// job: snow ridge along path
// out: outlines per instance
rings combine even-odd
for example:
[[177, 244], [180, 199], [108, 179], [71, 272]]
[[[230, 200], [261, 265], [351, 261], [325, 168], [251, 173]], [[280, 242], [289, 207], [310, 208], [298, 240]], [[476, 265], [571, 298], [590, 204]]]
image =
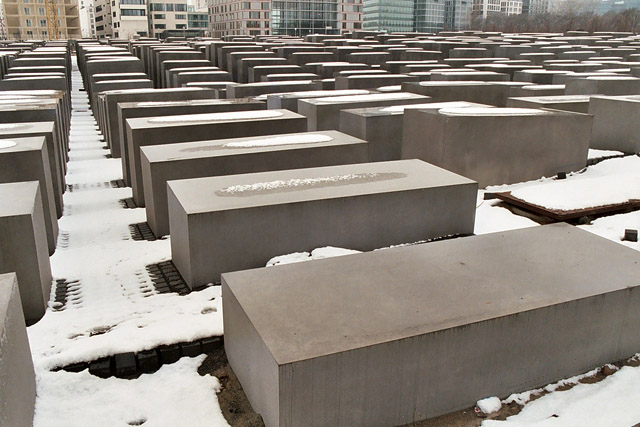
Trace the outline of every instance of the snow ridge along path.
[[[196, 371], [203, 358], [184, 358], [175, 364], [164, 366], [155, 374], [142, 376], [137, 380], [99, 379], [87, 373], [50, 372], [55, 368], [125, 352], [136, 352], [160, 346], [222, 335], [222, 308], [220, 287], [211, 287], [182, 296], [175, 293], [157, 293], [144, 266], [170, 260], [170, 243], [168, 239], [152, 241], [134, 241], [130, 234], [129, 225], [146, 221], [145, 209], [124, 209], [118, 201], [132, 196], [130, 188], [113, 188], [110, 181], [122, 179], [120, 159], [110, 159], [90, 111], [87, 93], [81, 90], [82, 81], [74, 56], [72, 80], [72, 111], [67, 179], [68, 189], [64, 196], [64, 214], [59, 221], [60, 233], [57, 249], [51, 260], [54, 280], [78, 281], [69, 285], [65, 306], [55, 301], [55, 282], [46, 315], [28, 331], [37, 379], [36, 425], [78, 425], [80, 411], [92, 425], [122, 425], [132, 421], [155, 420], [144, 425], [178, 425], [165, 412], [183, 415], [180, 421], [193, 425], [226, 425], [216, 399], [219, 383], [215, 377], [200, 377]], [[119, 394], [115, 408], [103, 406]]]

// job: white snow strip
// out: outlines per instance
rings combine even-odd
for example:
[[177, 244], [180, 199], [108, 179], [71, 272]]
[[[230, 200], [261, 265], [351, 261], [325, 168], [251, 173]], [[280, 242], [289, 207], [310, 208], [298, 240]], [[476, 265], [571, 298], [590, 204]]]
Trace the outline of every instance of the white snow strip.
[[285, 95], [295, 97], [306, 97], [310, 98], [328, 96], [337, 96], [360, 95], [370, 94], [370, 91], [366, 90], [354, 89], [348, 90], [333, 90], [335, 91], [327, 90], [308, 91], [290, 92], [284, 93], [279, 95]]
[[5, 149], [9, 148], [14, 147], [17, 145], [17, 142], [10, 140], [0, 140], [0, 149]]
[[239, 120], [251, 120], [273, 118], [280, 117], [284, 115], [282, 112], [273, 110], [262, 110], [258, 111], [244, 111], [217, 113], [192, 114], [188, 115], [168, 116], [159, 117], [148, 119], [149, 123], [192, 123], [210, 121]]
[[378, 177], [379, 173], [363, 173], [361, 174], [349, 174], [315, 178], [307, 178], [284, 180], [279, 180], [241, 185], [235, 185], [218, 190], [216, 193], [220, 195], [231, 195], [248, 192], [261, 192], [282, 189], [302, 189], [324, 184], [339, 183], [346, 183], [354, 181], [360, 181]]
[[453, 102], [431, 103], [419, 104], [401, 105], [386, 107], [381, 109], [380, 111], [389, 112], [402, 112], [407, 109], [431, 109], [454, 108], [467, 108], [477, 106], [477, 104], [470, 103], [462, 101], [451, 101]]
[[143, 375], [134, 380], [114, 378], [102, 379], [92, 375], [86, 370], [79, 373], [39, 371], [37, 377], [38, 398], [36, 402], [34, 421], [34, 427], [55, 427], [82, 426], [105, 427], [134, 425], [155, 426], [178, 426], [182, 425], [199, 426], [228, 426], [217, 403], [216, 395], [220, 390], [220, 382], [211, 375], [201, 376], [196, 371], [206, 356], [202, 355], [194, 358], [183, 358], [171, 365], [163, 365], [156, 373]]
[[304, 144], [312, 144], [332, 141], [334, 139], [328, 135], [316, 134], [303, 134], [305, 135], [285, 136], [266, 138], [235, 142], [232, 142], [222, 145], [226, 148], [246, 148], [267, 147], [291, 145]]
[[525, 108], [509, 108], [487, 107], [466, 107], [464, 108], [446, 108], [439, 110], [440, 114], [450, 116], [462, 115], [467, 116], [525, 116], [544, 115], [553, 114], [547, 111]]
[[478, 235], [511, 230], [537, 226], [540, 224], [528, 218], [514, 214], [508, 209], [499, 206], [500, 200], [481, 200], [476, 210], [474, 234]]
[[[626, 366], [599, 382], [591, 384], [578, 384], [569, 390], [550, 393], [526, 405], [519, 414], [509, 417], [505, 421], [489, 420], [483, 422], [482, 427], [589, 427], [612, 426], [628, 426], [635, 425], [640, 419], [640, 386], [640, 367], [632, 367]], [[509, 398], [505, 403], [510, 400], [518, 400]]]
[[379, 92], [399, 92], [401, 89], [401, 85], [389, 85], [391, 86], [386, 86], [378, 87], [376, 90]]
[[624, 153], [619, 151], [611, 150], [610, 150], [589, 149], [588, 154], [588, 159], [592, 160], [613, 157], [620, 156], [624, 155]]
[[640, 242], [631, 242], [623, 239], [626, 229], [634, 229], [640, 231], [640, 211], [637, 211], [628, 213], [602, 217], [595, 220], [589, 225], [581, 225], [580, 228], [624, 245], [636, 250], [640, 251]]
[[415, 94], [404, 92], [399, 92], [401, 93], [372, 94], [349, 96], [323, 97], [315, 100], [318, 103], [330, 103], [353, 102], [378, 101], [401, 99], [406, 99], [415, 97]]
[[3, 123], [5, 124], [0, 124], [0, 130], [17, 130], [26, 129], [30, 127], [31, 126], [19, 123]]
[[269, 260], [266, 265], [268, 267], [276, 265], [281, 265], [300, 262], [346, 255], [361, 253], [360, 251], [329, 246], [325, 247], [314, 249], [311, 253], [307, 252], [299, 252], [275, 257]]

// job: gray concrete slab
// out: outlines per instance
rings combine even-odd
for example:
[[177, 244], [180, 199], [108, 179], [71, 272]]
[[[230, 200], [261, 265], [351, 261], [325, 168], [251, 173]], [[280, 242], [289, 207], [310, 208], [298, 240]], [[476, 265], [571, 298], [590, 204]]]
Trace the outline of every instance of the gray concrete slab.
[[429, 97], [403, 92], [399, 93], [374, 94], [331, 97], [324, 97], [308, 99], [300, 99], [298, 102], [298, 112], [307, 117], [308, 123], [308, 130], [312, 131], [319, 130], [338, 130], [340, 125], [340, 111], [344, 109], [349, 109], [382, 106], [402, 105], [426, 103], [431, 101]]
[[592, 76], [590, 77], [567, 80], [565, 93], [568, 95], [583, 94], [621, 95], [640, 95], [640, 78], [625, 76], [604, 76], [602, 77]]
[[558, 95], [556, 96], [541, 96], [519, 97], [510, 97], [507, 102], [507, 107], [528, 108], [544, 108], [567, 111], [587, 114], [588, 113], [591, 95]]
[[0, 274], [0, 335], [2, 339], [0, 343], [0, 382], [3, 386], [0, 390], [0, 426], [29, 427], [33, 425], [36, 394], [36, 384], [34, 370], [17, 280], [14, 273]]
[[174, 181], [168, 183], [169, 212], [173, 261], [189, 286], [196, 287], [220, 280], [220, 273], [263, 266], [274, 256], [311, 249], [328, 245], [366, 250], [454, 234], [470, 234], [473, 228], [477, 185], [473, 181], [418, 160], [323, 167]]
[[248, 83], [261, 82], [262, 80], [262, 76], [275, 73], [273, 72], [283, 72], [291, 74], [292, 73], [304, 72], [303, 68], [297, 65], [255, 65], [248, 68]]
[[340, 115], [340, 131], [369, 142], [369, 162], [401, 160], [402, 138], [398, 136], [403, 134], [403, 121], [405, 109], [437, 110], [443, 108], [484, 107], [491, 107], [487, 105], [459, 101], [457, 102], [431, 103], [407, 105], [397, 105], [382, 107], [376, 107], [341, 110]]
[[264, 66], [287, 65], [287, 60], [284, 58], [277, 57], [273, 56], [251, 57], [245, 57], [239, 58], [236, 64], [237, 72], [236, 81], [240, 83], [246, 83], [258, 81], [258, 83], [262, 79], [252, 80], [250, 74], [250, 68], [258, 66]]
[[0, 183], [0, 200], [12, 202], [10, 203], [0, 203], [0, 247], [2, 255], [0, 259], [0, 274], [13, 272], [17, 274], [24, 318], [28, 324], [35, 323], [44, 315], [49, 298], [52, 282], [51, 270], [47, 250], [47, 241], [42, 203], [38, 182], [34, 181], [24, 182]]
[[533, 85], [518, 87], [514, 87], [510, 88], [509, 93], [509, 97], [528, 97], [551, 96], [562, 96], [565, 94], [565, 90], [566, 86], [562, 84], [554, 85], [553, 84], [547, 85], [541, 85], [533, 84]]
[[167, 199], [167, 182], [173, 180], [271, 171], [346, 164], [364, 163], [368, 161], [368, 142], [349, 136], [336, 131], [323, 131], [286, 134], [162, 145], [141, 147], [141, 163], [147, 221], [156, 237], [170, 234]]
[[140, 154], [140, 147], [148, 145], [156, 145], [185, 142], [288, 133], [303, 132], [307, 130], [305, 117], [287, 110], [268, 110], [264, 111], [237, 111], [218, 113], [198, 114], [137, 118], [126, 120], [127, 126], [127, 134], [126, 141], [128, 148], [128, 160], [133, 198], [137, 206], [144, 207], [144, 191], [143, 187]]
[[314, 83], [310, 80], [304, 80], [302, 81], [289, 81], [267, 82], [260, 82], [232, 85], [227, 85], [226, 98], [239, 98], [252, 97], [272, 93], [278, 93], [311, 90], [315, 89]]
[[372, 91], [360, 89], [355, 89], [351, 90], [344, 90], [340, 91], [334, 90], [320, 90], [271, 94], [267, 95], [267, 109], [286, 109], [294, 112], [298, 112], [298, 100], [305, 99], [323, 97], [361, 95], [370, 94]]
[[484, 396], [506, 397], [512, 393], [539, 387], [633, 355], [640, 345], [637, 325], [640, 320], [640, 253], [567, 224], [557, 224], [287, 265], [223, 274], [222, 290], [226, 356], [254, 409], [261, 414], [267, 427], [296, 425], [367, 426], [391, 426], [408, 424], [469, 407]]
[[[48, 251], [49, 256], [55, 252], [58, 234], [58, 227], [55, 203], [56, 195], [53, 188], [51, 171], [47, 149], [46, 141], [44, 136], [4, 139], [0, 139], [0, 183], [7, 183], [29, 181], [39, 181], [44, 217]], [[5, 199], [6, 203], [11, 203], [9, 199]]]
[[590, 148], [621, 151], [625, 153], [640, 153], [640, 96], [592, 96], [588, 111], [594, 118]]
[[463, 101], [492, 105], [503, 108], [506, 104], [510, 88], [528, 85], [528, 83], [522, 82], [491, 82], [469, 81], [448, 81], [441, 82], [423, 81], [418, 83], [403, 83], [402, 87], [402, 91], [429, 96], [436, 102]]
[[386, 74], [360, 75], [338, 76], [336, 79], [335, 86], [336, 90], [357, 89], [372, 89], [383, 86], [399, 85], [406, 82], [417, 82], [420, 80], [415, 76], [403, 74], [393, 74], [384, 72]]
[[554, 176], [559, 172], [578, 171], [586, 166], [593, 117], [589, 115], [555, 110], [507, 108], [452, 108], [437, 110], [406, 110], [404, 116], [402, 146], [402, 158], [418, 158], [478, 181], [481, 188], [491, 185], [507, 184]]
[[22, 123], [12, 123], [0, 124], [0, 138], [4, 139], [8, 139], [30, 137], [37, 137], [41, 136], [45, 138], [47, 156], [50, 170], [56, 216], [58, 218], [62, 217], [63, 207], [63, 194], [66, 190], [65, 188], [64, 173], [65, 169], [63, 165], [64, 159], [61, 158], [61, 148], [55, 135], [56, 128], [54, 122], [26, 122]]

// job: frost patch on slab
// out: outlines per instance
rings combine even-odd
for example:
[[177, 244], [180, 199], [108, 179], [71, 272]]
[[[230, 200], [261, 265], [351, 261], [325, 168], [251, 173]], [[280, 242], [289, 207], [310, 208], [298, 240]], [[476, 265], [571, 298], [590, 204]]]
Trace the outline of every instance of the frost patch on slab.
[[401, 85], [392, 85], [388, 86], [385, 86], [377, 88], [376, 90], [380, 92], [397, 92], [401, 90]]
[[315, 99], [317, 103], [332, 103], [355, 102], [378, 101], [401, 99], [406, 99], [413, 98], [417, 95], [411, 93], [401, 92], [399, 93], [377, 94], [372, 94], [349, 96], [324, 97]]
[[334, 257], [361, 253], [360, 251], [329, 246], [325, 247], [314, 249], [311, 253], [307, 252], [299, 252], [275, 257], [269, 260], [266, 265], [268, 267], [276, 265], [281, 265], [300, 262]]
[[236, 112], [214, 113], [183, 115], [152, 118], [147, 121], [150, 123], [165, 123], [169, 124], [174, 123], [194, 123], [208, 121], [242, 120], [247, 120], [273, 118], [284, 116], [283, 112], [271, 110], [265, 110], [263, 111], [242, 111]]
[[508, 108], [486, 107], [466, 107], [464, 108], [445, 108], [440, 110], [440, 114], [450, 116], [462, 115], [467, 116], [523, 116], [546, 115], [550, 114], [549, 112], [541, 110], [524, 108]]
[[216, 191], [217, 196], [233, 196], [252, 195], [269, 192], [302, 190], [311, 188], [315, 188], [334, 185], [345, 185], [400, 178], [405, 176], [405, 174], [397, 173], [362, 173], [358, 174], [349, 174], [315, 178], [299, 178], [287, 180], [278, 180], [248, 184], [230, 186]]
[[5, 149], [9, 148], [14, 147], [17, 145], [17, 142], [10, 140], [0, 140], [0, 149]]
[[485, 414], [490, 414], [496, 412], [500, 410], [502, 406], [502, 404], [499, 398], [494, 396], [495, 397], [490, 397], [482, 399], [477, 401], [476, 405], [480, 411]]
[[220, 390], [220, 382], [211, 375], [201, 376], [196, 371], [206, 356], [202, 355], [194, 358], [183, 358], [171, 365], [164, 365], [154, 374], [144, 374], [136, 379], [130, 380], [115, 378], [102, 379], [89, 374], [88, 369], [78, 373], [40, 371], [37, 376], [37, 397], [34, 420], [34, 427], [53, 427], [84, 426], [105, 427], [134, 425], [165, 426], [196, 425], [224, 426], [228, 425], [219, 408], [216, 395]]
[[420, 104], [402, 105], [386, 107], [381, 109], [380, 111], [387, 112], [402, 112], [407, 109], [431, 109], [454, 108], [466, 108], [471, 107], [477, 105], [462, 101], [452, 101], [454, 102], [430, 103]]
[[[640, 386], [640, 367], [625, 366], [618, 371], [599, 382], [591, 384], [579, 384], [569, 390], [553, 392], [527, 404], [519, 414], [509, 417], [505, 421], [489, 420], [483, 422], [482, 427], [528, 427], [539, 426], [564, 427], [568, 426], [583, 427], [618, 426], [632, 426], [640, 420]], [[511, 396], [505, 403], [512, 400], [518, 401]]]
[[0, 124], [0, 131], [9, 130], [20, 130], [27, 129], [31, 127], [30, 125], [21, 124], [17, 123], [16, 124], [12, 123], [7, 123], [3, 124]]
[[360, 90], [353, 89], [349, 90], [337, 90], [333, 91], [329, 90], [307, 91], [303, 91], [284, 93], [284, 95], [295, 97], [310, 97], [308, 98], [327, 96], [340, 96], [359, 95], [363, 95], [371, 93], [367, 90]]
[[232, 142], [222, 145], [226, 148], [246, 148], [267, 147], [302, 144], [312, 144], [332, 141], [334, 139], [330, 136], [319, 134], [307, 134], [308, 135], [274, 137], [258, 139], [246, 141]]

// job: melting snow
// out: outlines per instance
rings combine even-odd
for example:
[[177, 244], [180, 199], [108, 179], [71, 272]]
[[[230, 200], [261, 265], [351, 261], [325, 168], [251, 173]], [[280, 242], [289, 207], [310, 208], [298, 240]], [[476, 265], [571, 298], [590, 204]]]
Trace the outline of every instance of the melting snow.
[[312, 144], [316, 143], [329, 142], [333, 140], [333, 138], [327, 135], [319, 134], [304, 134], [302, 135], [298, 135], [274, 137], [257, 139], [236, 142], [232, 142], [222, 145], [226, 148], [246, 148], [265, 147], [280, 146], [302, 144]]
[[411, 93], [401, 92], [400, 93], [372, 94], [349, 96], [326, 97], [318, 98], [315, 101], [318, 103], [331, 103], [352, 102], [379, 101], [401, 99], [406, 99], [415, 97], [416, 95]]
[[280, 117], [284, 115], [282, 112], [273, 110], [262, 110], [258, 111], [244, 111], [220, 113], [213, 113], [195, 114], [172, 116], [165, 116], [148, 119], [149, 123], [194, 123], [208, 121], [241, 120], [250, 120], [272, 118]]
[[361, 253], [360, 251], [329, 246], [325, 247], [314, 249], [311, 253], [307, 252], [299, 252], [275, 257], [269, 260], [266, 265], [268, 267], [276, 265], [281, 265], [293, 263], [327, 258], [346, 255]]
[[5, 149], [9, 148], [14, 147], [17, 145], [17, 142], [9, 140], [0, 140], [0, 149]]
[[552, 114], [548, 112], [541, 110], [525, 108], [508, 108], [486, 107], [466, 107], [464, 108], [445, 108], [440, 110], [440, 114], [451, 116], [459, 115], [470, 116], [522, 116], [545, 115]]

